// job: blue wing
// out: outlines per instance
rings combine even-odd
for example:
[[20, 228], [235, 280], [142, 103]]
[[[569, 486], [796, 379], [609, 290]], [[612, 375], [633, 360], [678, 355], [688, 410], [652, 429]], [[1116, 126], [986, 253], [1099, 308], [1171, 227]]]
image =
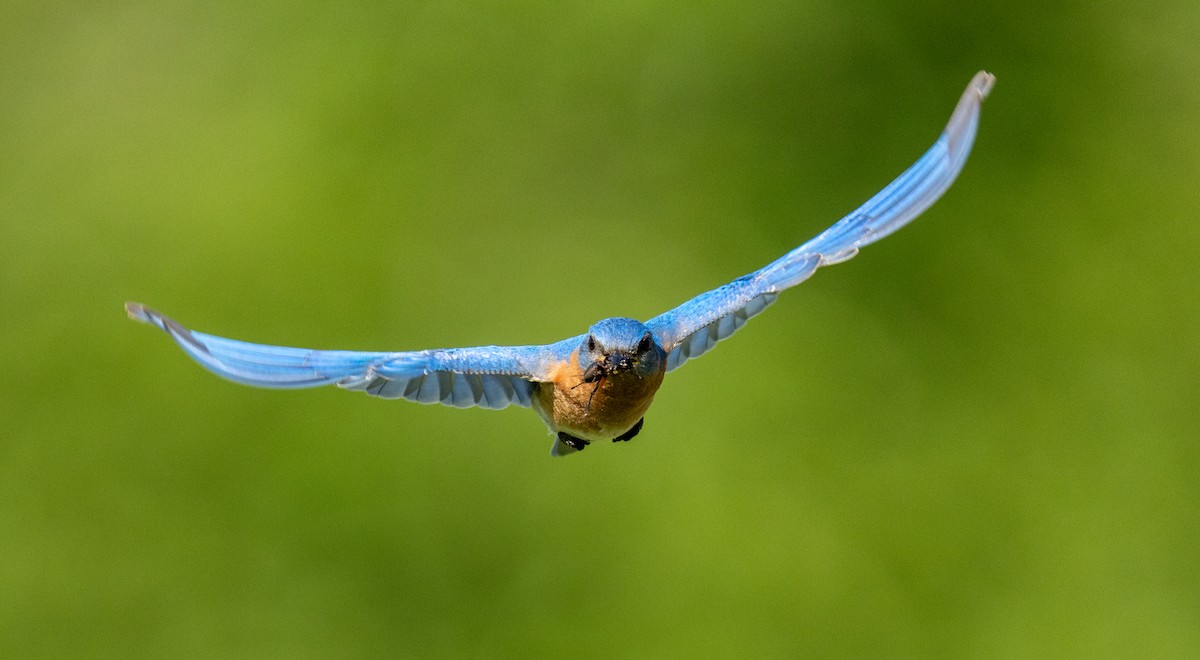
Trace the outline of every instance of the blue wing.
[[817, 236], [765, 267], [697, 297], [647, 322], [668, 355], [668, 371], [677, 368], [688, 359], [701, 355], [775, 301], [779, 292], [803, 282], [821, 266], [839, 263], [855, 256], [859, 248], [887, 236], [912, 220], [936, 201], [948, 188], [960, 172], [969, 154], [976, 134], [981, 104], [996, 81], [991, 74], [981, 71], [975, 75], [961, 97], [946, 127], [934, 145], [915, 163], [865, 203]]
[[127, 303], [126, 310], [131, 318], [155, 326], [169, 334], [188, 355], [215, 374], [242, 384], [273, 388], [303, 388], [332, 384], [384, 398], [401, 398], [422, 403], [439, 403], [460, 407], [476, 406], [497, 409], [513, 404], [529, 407], [534, 383], [544, 380], [549, 369], [561, 359], [560, 352], [569, 350], [578, 344], [578, 337], [547, 346], [482, 347], [404, 352], [369, 352], [314, 350], [247, 343], [189, 330], [173, 320], [138, 303]]

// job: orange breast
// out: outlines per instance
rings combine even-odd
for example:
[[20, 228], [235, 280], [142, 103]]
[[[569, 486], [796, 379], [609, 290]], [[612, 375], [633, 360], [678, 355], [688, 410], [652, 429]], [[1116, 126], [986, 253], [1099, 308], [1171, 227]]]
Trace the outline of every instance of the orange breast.
[[554, 431], [563, 431], [589, 441], [613, 439], [627, 431], [645, 414], [662, 382], [665, 371], [660, 371], [646, 378], [641, 378], [630, 372], [611, 375], [601, 380], [598, 389], [596, 383], [583, 383], [577, 349], [551, 373], [551, 381], [539, 383], [537, 409]]

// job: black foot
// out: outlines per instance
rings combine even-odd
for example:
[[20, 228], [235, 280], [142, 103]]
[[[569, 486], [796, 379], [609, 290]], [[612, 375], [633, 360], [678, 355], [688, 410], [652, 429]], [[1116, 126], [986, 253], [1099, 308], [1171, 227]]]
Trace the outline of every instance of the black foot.
[[628, 441], [638, 435], [643, 426], [644, 418], [642, 418], [631, 428], [623, 434], [613, 439], [614, 442]]
[[577, 451], [581, 451], [587, 447], [590, 443], [586, 440], [572, 436], [564, 432], [559, 432], [557, 435], [559, 441]]

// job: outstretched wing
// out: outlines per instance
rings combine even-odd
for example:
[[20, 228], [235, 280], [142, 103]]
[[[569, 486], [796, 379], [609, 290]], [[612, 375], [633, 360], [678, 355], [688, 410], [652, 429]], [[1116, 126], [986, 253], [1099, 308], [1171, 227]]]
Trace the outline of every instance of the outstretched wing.
[[528, 407], [535, 382], [542, 381], [551, 365], [557, 361], [557, 350], [578, 343], [577, 339], [546, 346], [499, 347], [495, 346], [406, 352], [369, 352], [314, 350], [263, 345], [228, 339], [190, 330], [171, 319], [138, 303], [126, 303], [126, 311], [131, 318], [155, 326], [169, 334], [188, 355], [215, 374], [242, 384], [273, 388], [303, 388], [332, 384], [384, 398], [401, 398], [421, 403], [439, 403], [460, 407], [503, 408], [511, 404]]
[[675, 369], [690, 358], [697, 357], [734, 332], [748, 320], [774, 302], [779, 292], [803, 282], [819, 267], [842, 262], [856, 255], [859, 248], [882, 238], [904, 226], [935, 202], [948, 188], [960, 172], [968, 156], [976, 134], [981, 104], [996, 81], [991, 74], [981, 71], [975, 75], [961, 97], [946, 127], [934, 145], [915, 163], [861, 206], [817, 236], [765, 267], [697, 297], [647, 322], [668, 355], [667, 370]]

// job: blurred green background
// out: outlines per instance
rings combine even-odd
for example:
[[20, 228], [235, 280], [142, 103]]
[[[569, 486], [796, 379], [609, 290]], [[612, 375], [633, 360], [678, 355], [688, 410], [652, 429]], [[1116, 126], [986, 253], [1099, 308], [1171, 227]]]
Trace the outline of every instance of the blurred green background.
[[[1200, 652], [1200, 385], [1200, 203], [1200, 3], [963, 3], [927, 2], [302, 3], [5, 3], [0, 10], [0, 344], [9, 371], [0, 400], [0, 657], [234, 657], [521, 655], [635, 656], [1196, 657]], [[933, 141], [970, 76], [983, 67], [998, 75], [971, 162], [947, 196], [914, 225], [793, 291], [720, 349], [670, 376], [636, 441], [553, 461], [544, 426], [529, 410], [469, 411], [378, 400], [329, 389], [285, 393], [232, 386], [197, 368], [162, 335], [124, 319], [123, 301], [142, 300], [201, 330], [254, 341], [316, 347], [390, 350], [559, 340], [610, 314], [646, 318], [770, 261], [840, 217], [898, 174]]]

